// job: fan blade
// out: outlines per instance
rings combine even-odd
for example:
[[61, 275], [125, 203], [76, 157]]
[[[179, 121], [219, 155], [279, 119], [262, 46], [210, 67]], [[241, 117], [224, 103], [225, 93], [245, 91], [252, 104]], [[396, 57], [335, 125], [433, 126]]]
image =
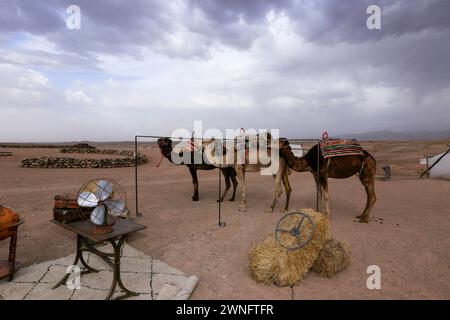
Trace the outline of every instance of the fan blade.
[[125, 201], [121, 200], [116, 200], [108, 199], [104, 201], [104, 204], [108, 207], [109, 211], [110, 214], [114, 216], [119, 216], [125, 213], [126, 205], [125, 206]]
[[77, 202], [80, 207], [87, 207], [91, 208], [97, 206], [99, 201], [95, 194], [90, 192], [82, 192], [78, 195]]
[[113, 191], [113, 184], [110, 182], [106, 180], [100, 180], [97, 185], [97, 189], [96, 194], [97, 198], [101, 200], [99, 201], [103, 201], [106, 199], [110, 197]]
[[106, 211], [104, 206], [98, 206], [93, 210], [91, 214], [90, 219], [95, 225], [103, 225], [105, 222], [105, 211]]

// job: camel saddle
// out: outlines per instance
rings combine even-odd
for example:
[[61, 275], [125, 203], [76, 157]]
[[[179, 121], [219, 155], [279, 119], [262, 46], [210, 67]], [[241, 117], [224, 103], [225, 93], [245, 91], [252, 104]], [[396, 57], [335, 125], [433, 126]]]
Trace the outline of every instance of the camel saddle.
[[320, 142], [320, 150], [324, 158], [328, 158], [341, 156], [358, 155], [363, 155], [363, 150], [361, 145], [354, 139], [325, 139]]

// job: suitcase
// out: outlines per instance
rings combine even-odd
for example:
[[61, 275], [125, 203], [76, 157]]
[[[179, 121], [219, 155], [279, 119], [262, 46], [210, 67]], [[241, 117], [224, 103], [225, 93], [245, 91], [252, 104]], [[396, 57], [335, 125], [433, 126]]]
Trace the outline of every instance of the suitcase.
[[92, 208], [80, 208], [77, 203], [77, 197], [69, 194], [64, 194], [60, 195], [56, 195], [54, 198], [53, 219], [63, 224], [79, 221], [85, 220], [89, 218]]
[[79, 208], [78, 203], [77, 205], [77, 200], [76, 196], [72, 196], [68, 194], [63, 194], [61, 195], [56, 195], [54, 198], [54, 208], [65, 209], [74, 209]]
[[64, 224], [88, 219], [90, 215], [90, 210], [83, 209], [79, 208], [54, 208], [53, 211], [53, 218], [54, 220]]

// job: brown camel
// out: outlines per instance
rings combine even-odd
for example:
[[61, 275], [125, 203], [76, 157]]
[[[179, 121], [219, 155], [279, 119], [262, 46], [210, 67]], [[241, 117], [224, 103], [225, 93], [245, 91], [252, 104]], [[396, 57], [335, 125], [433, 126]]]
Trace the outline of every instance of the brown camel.
[[[192, 197], [192, 201], [199, 201], [199, 185], [198, 181], [197, 170], [209, 170], [216, 169], [217, 167], [203, 162], [200, 164], [194, 164], [194, 154], [195, 153], [191, 152], [191, 160], [189, 164], [179, 163], [182, 165], [186, 165], [189, 169], [193, 181], [194, 193]], [[238, 183], [236, 179], [236, 173], [233, 167], [227, 167], [225, 168], [220, 168], [224, 177], [226, 186], [224, 191], [222, 195], [218, 201], [222, 202], [231, 186], [230, 179], [233, 185], [233, 192], [232, 196], [228, 201], [234, 201], [236, 191], [236, 187]], [[172, 140], [168, 138], [159, 138], [157, 141], [161, 154], [173, 163], [172, 158], [172, 150], [173, 152]], [[182, 152], [177, 154], [181, 157], [183, 156]]]
[[[315, 179], [319, 196], [319, 210], [329, 216], [328, 193], [328, 178], [344, 179], [354, 175], [358, 175], [361, 182], [365, 188], [367, 196], [367, 200], [365, 208], [362, 214], [356, 217], [362, 222], [368, 223], [370, 212], [376, 201], [375, 189], [374, 187], [376, 168], [376, 161], [368, 152], [364, 150], [362, 155], [350, 155], [334, 157], [325, 159], [321, 153], [318, 144], [314, 145], [303, 157], [296, 157], [293, 153], [287, 139], [280, 139], [280, 156], [285, 159], [289, 167], [298, 172], [308, 171], [312, 173]], [[317, 163], [319, 162], [319, 176], [317, 174]], [[323, 202], [325, 202], [325, 208], [323, 208]], [[319, 154], [319, 161], [317, 158]]]

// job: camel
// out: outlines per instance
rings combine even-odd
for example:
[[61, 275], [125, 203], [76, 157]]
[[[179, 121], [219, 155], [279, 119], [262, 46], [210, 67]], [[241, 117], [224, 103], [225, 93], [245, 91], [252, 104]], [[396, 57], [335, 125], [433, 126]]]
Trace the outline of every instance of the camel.
[[[295, 171], [300, 172], [308, 171], [312, 173], [314, 177], [319, 195], [319, 211], [329, 216], [328, 191], [328, 178], [344, 179], [354, 175], [358, 175], [361, 182], [365, 188], [367, 199], [365, 208], [362, 214], [356, 217], [362, 222], [368, 223], [369, 219], [369, 215], [376, 201], [375, 189], [374, 186], [376, 170], [376, 161], [368, 152], [364, 150], [362, 155], [346, 155], [335, 157], [325, 159], [321, 152], [317, 153], [320, 149], [318, 144], [314, 145], [303, 157], [296, 157], [293, 153], [289, 144], [288, 140], [283, 138], [279, 141], [280, 149], [280, 156], [285, 159], [289, 167]], [[319, 175], [317, 175], [317, 156], [319, 153]]]
[[[222, 156], [219, 156], [220, 162], [216, 157], [215, 150], [216, 146], [214, 140], [205, 145], [204, 154], [207, 162], [221, 168], [226, 167], [233, 167], [237, 175], [241, 196], [239, 207], [239, 211], [247, 211], [247, 205], [245, 175], [246, 172], [260, 172], [263, 168], [267, 168], [271, 166], [271, 163], [263, 164], [258, 151], [259, 147], [259, 142], [255, 148], [245, 146], [245, 161], [238, 161], [238, 148], [235, 138], [234, 147], [233, 159], [227, 159], [227, 150], [224, 145]], [[271, 205], [265, 212], [273, 212], [274, 209], [279, 199], [283, 192], [283, 185], [286, 192], [286, 201], [284, 209], [281, 211], [286, 212], [289, 208], [289, 200], [292, 189], [289, 182], [289, 170], [286, 161], [280, 156], [278, 170], [271, 173], [275, 179], [275, 194]], [[247, 141], [249, 140], [258, 141], [258, 135], [254, 135], [253, 137], [246, 137]], [[267, 157], [270, 158], [272, 150], [269, 146], [267, 149]], [[256, 164], [250, 163], [250, 159], [256, 159]], [[267, 134], [267, 140], [270, 144], [270, 134]]]
[[[193, 181], [194, 193], [192, 197], [192, 201], [199, 201], [199, 185], [198, 181], [197, 170], [212, 170], [218, 167], [205, 163], [197, 164], [194, 163], [194, 154], [195, 153], [191, 152], [190, 163], [188, 164], [181, 163], [181, 165], [186, 165], [189, 169]], [[232, 196], [228, 201], [235, 201], [235, 196], [237, 183], [235, 170], [231, 167], [225, 167], [220, 169], [224, 177], [226, 186], [224, 192], [217, 201], [222, 202], [231, 186], [230, 179], [233, 185], [233, 192]], [[172, 140], [168, 138], [159, 138], [157, 141], [158, 146], [162, 155], [166, 158], [172, 163], [172, 150], [173, 152]], [[178, 153], [181, 158], [182, 156], [182, 151]]]

